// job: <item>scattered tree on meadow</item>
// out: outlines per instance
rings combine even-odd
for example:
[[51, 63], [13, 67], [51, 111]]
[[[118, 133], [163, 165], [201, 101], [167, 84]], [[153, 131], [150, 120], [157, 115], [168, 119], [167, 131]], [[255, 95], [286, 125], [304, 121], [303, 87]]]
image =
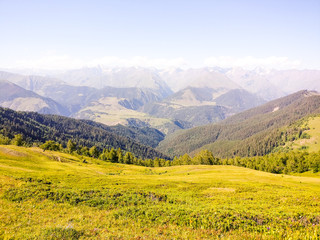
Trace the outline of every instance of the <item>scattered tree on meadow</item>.
[[90, 156], [94, 158], [98, 158], [99, 156], [99, 151], [96, 146], [92, 146], [89, 150], [89, 152]]
[[11, 143], [12, 145], [21, 146], [23, 145], [23, 136], [20, 134], [16, 134], [18, 135], [15, 135], [13, 139], [12, 138]]
[[40, 145], [40, 149], [41, 148], [44, 150], [58, 151], [62, 149], [62, 148], [60, 144], [55, 142], [56, 141], [48, 140], [50, 141], [46, 141], [44, 144]]
[[0, 145], [9, 145], [11, 141], [10, 138], [3, 136], [5, 135], [0, 134]]
[[133, 162], [134, 157], [133, 156], [131, 152], [127, 152], [123, 158], [123, 163], [126, 164], [132, 164]]
[[67, 149], [68, 153], [71, 153], [75, 151], [76, 149], [76, 143], [75, 143], [71, 140], [69, 138], [67, 145]]

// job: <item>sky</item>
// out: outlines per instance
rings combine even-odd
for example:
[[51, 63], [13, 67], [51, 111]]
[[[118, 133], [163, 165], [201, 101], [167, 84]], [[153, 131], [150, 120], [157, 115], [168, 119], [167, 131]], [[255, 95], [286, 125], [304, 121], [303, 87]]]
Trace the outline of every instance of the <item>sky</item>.
[[269, 68], [287, 69], [294, 68], [320, 69], [320, 0], [127, 0], [27, 0], [0, 0], [0, 68], [68, 69], [100, 65], [113, 66], [140, 66], [164, 68], [173, 67], [197, 67], [212, 66], [253, 68], [259, 66]]

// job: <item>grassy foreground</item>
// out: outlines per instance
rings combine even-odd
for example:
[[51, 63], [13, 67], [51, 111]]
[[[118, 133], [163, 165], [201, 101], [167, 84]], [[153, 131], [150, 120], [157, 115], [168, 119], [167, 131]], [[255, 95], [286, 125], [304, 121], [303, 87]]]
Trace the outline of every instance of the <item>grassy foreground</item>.
[[40, 149], [11, 146], [0, 146], [0, 239], [206, 239], [320, 239], [320, 176], [315, 174], [300, 176], [277, 175], [233, 166], [182, 166], [155, 168], [110, 163], [90, 158], [79, 157], [57, 152], [44, 152]]

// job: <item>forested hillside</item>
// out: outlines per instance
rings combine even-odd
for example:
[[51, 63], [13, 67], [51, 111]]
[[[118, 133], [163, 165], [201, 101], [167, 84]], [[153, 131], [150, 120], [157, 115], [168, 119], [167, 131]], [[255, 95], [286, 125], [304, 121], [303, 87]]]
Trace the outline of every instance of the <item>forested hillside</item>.
[[298, 129], [286, 128], [282, 129], [283, 127], [288, 126], [298, 120], [310, 114], [320, 112], [320, 96], [317, 92], [301, 91], [294, 94], [275, 100], [256, 108], [254, 108], [231, 117], [218, 124], [213, 124], [182, 131], [167, 137], [158, 147], [159, 150], [173, 155], [181, 155], [185, 153], [193, 153], [199, 151], [199, 149], [207, 149], [213, 152], [213, 154], [220, 157], [247, 156], [263, 155], [269, 153], [276, 147], [283, 142], [282, 137], [290, 135], [292, 131], [296, 131]]
[[159, 142], [163, 140], [165, 136], [163, 133], [156, 129], [148, 127], [144, 127], [124, 126], [119, 124], [115, 126], [108, 126], [103, 124], [88, 120], [80, 120], [83, 122], [95, 127], [101, 128], [114, 133], [120, 136], [127, 137], [133, 139], [137, 142], [141, 143], [147, 146], [156, 147], [159, 143]]
[[[65, 146], [69, 140], [73, 140], [76, 144], [88, 147], [96, 146], [101, 149], [106, 148], [121, 148], [122, 150], [132, 152], [135, 156], [145, 158], [153, 158], [157, 157], [166, 158], [166, 156], [150, 147], [138, 143], [127, 137], [116, 135], [117, 129], [109, 130], [101, 124], [91, 123], [88, 121], [77, 120], [65, 117], [54, 115], [43, 115], [32, 112], [18, 112], [8, 109], [0, 108], [0, 134], [6, 137], [12, 138], [17, 134], [21, 134], [27, 143], [41, 142], [43, 143], [48, 140], [53, 140]], [[137, 130], [136, 133], [132, 132], [129, 134], [132, 136], [140, 134]], [[123, 135], [127, 135], [122, 129]]]

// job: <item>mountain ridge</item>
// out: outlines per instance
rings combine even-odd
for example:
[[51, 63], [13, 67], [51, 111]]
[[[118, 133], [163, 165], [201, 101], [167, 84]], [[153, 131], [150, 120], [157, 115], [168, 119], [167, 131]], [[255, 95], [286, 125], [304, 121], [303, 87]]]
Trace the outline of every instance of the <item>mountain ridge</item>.
[[0, 106], [7, 107], [16, 110], [20, 110], [33, 111], [41, 113], [50, 114], [57, 114], [65, 116], [69, 114], [68, 110], [60, 104], [49, 98], [43, 97], [32, 91], [27, 90], [13, 83], [6, 80], [0, 80]]
[[[270, 145], [261, 147], [256, 144], [257, 139], [263, 144], [271, 144], [264, 141], [272, 141], [272, 145], [278, 142], [273, 140], [271, 134], [280, 134], [277, 129], [290, 124], [309, 114], [320, 112], [320, 95], [304, 90], [276, 100], [274, 100], [263, 105], [243, 112], [230, 117], [218, 123], [198, 127], [188, 130], [183, 130], [166, 137], [159, 145], [157, 149], [173, 155], [177, 155], [196, 152], [200, 149], [205, 148], [220, 156], [229, 157], [239, 154], [244, 157], [246, 151], [251, 148], [251, 154], [265, 154], [272, 150], [273, 146]], [[225, 153], [218, 150], [223, 147]]]

